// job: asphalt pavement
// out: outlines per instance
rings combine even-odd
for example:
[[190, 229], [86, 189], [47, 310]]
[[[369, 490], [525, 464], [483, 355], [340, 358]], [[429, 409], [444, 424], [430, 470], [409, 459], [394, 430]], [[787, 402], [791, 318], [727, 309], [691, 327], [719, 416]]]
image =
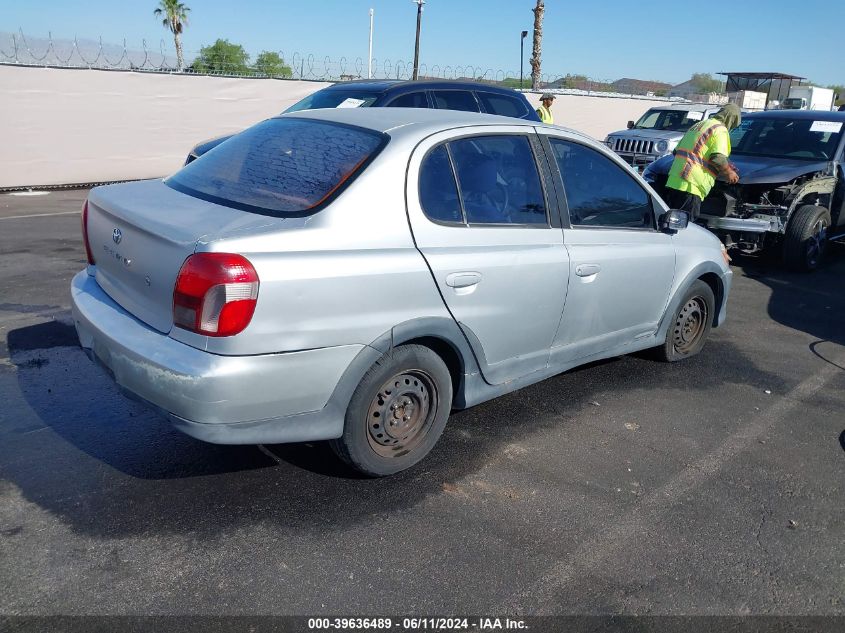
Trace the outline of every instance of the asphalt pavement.
[[827, 267], [813, 275], [789, 274], [772, 261], [737, 261], [727, 324], [716, 331], [699, 357], [669, 366], [640, 355], [594, 363], [452, 416], [444, 436], [430, 456], [412, 470], [383, 480], [362, 479], [340, 466], [323, 444], [229, 447], [206, 444], [183, 435], [141, 405], [126, 400], [80, 350], [69, 314], [69, 282], [85, 261], [79, 234], [79, 210], [87, 192], [73, 189], [40, 196], [0, 196], [0, 614], [607, 614], [845, 614], [845, 247], [833, 247]]

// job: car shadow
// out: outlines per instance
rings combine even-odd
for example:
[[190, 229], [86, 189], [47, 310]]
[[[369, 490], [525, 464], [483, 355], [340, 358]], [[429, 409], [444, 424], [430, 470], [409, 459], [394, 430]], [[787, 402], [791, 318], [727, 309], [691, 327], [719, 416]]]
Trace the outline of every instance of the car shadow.
[[821, 356], [814, 346], [823, 341], [845, 346], [845, 248], [845, 244], [831, 244], [823, 266], [813, 273], [800, 273], [787, 270], [778, 258], [773, 257], [759, 258], [738, 256], [733, 261], [734, 267], [740, 269], [745, 276], [768, 286], [771, 290], [767, 311], [772, 320], [798, 331], [803, 331], [818, 340], [810, 346], [813, 353]]
[[600, 393], [642, 390], [714, 390], [730, 383], [785, 390], [783, 380], [759, 367], [729, 342], [714, 337], [701, 355], [681, 363], [667, 364], [630, 356], [590, 364], [464, 411], [454, 413], [441, 440], [430, 455], [414, 468], [389, 478], [371, 479], [358, 476], [336, 460], [325, 443], [264, 446], [219, 446], [201, 442], [177, 432], [164, 419], [122, 396], [110, 379], [83, 355], [71, 324], [57, 321], [10, 330], [6, 341], [17, 384], [15, 410], [26, 410], [26, 423], [0, 417], [0, 432], [7, 440], [0, 445], [0, 477], [18, 489], [21, 495], [82, 532], [105, 536], [172, 533], [221, 533], [248, 522], [267, 520], [290, 530], [333, 531], [420, 503], [429, 496], [443, 493], [444, 485], [477, 472], [501, 454], [507, 446], [524, 441], [527, 435], [570, 424]]

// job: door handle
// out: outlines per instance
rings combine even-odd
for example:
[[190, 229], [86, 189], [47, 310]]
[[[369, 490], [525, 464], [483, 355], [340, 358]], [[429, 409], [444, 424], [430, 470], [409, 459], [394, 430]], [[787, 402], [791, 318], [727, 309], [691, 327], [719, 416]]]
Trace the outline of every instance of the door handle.
[[581, 264], [576, 267], [575, 271], [578, 276], [583, 277], [588, 277], [596, 274], [601, 271], [601, 266], [598, 264]]
[[464, 288], [476, 285], [481, 281], [482, 277], [481, 273], [477, 272], [457, 272], [448, 274], [445, 281], [447, 285], [454, 288]]

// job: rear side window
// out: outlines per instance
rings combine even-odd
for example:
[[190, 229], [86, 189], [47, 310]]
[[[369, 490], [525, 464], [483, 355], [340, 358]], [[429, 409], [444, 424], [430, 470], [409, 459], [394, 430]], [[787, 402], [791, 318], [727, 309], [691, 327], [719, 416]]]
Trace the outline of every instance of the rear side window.
[[428, 103], [426, 95], [424, 92], [413, 92], [396, 98], [386, 106], [391, 107], [420, 108], [428, 108]]
[[279, 216], [304, 214], [334, 197], [365, 163], [379, 151], [387, 141], [386, 135], [360, 128], [321, 121], [288, 118], [277, 118], [262, 122], [235, 136], [186, 166], [165, 181], [167, 185], [183, 193], [219, 204], [253, 212]]
[[480, 112], [478, 104], [473, 94], [469, 91], [451, 90], [444, 90], [440, 91], [432, 91], [437, 109], [445, 109], [474, 112]]
[[522, 118], [528, 113], [528, 109], [525, 103], [517, 97], [486, 92], [478, 91], [477, 95], [487, 113], [518, 118]]
[[458, 223], [463, 221], [461, 207], [454, 175], [445, 145], [441, 145], [427, 155], [421, 166], [419, 187], [421, 204], [425, 213], [430, 219], [441, 222]]
[[[426, 156], [420, 169], [420, 199], [423, 210], [430, 219], [442, 222], [482, 225], [547, 225], [547, 218], [545, 198], [531, 145], [527, 137], [519, 135], [491, 135], [459, 139], [437, 147]], [[452, 164], [457, 175], [458, 195]]]
[[571, 224], [575, 226], [589, 226], [631, 228], [654, 228], [654, 214], [649, 195], [625, 170], [597, 151], [579, 144], [556, 139], [549, 139], [563, 180]]

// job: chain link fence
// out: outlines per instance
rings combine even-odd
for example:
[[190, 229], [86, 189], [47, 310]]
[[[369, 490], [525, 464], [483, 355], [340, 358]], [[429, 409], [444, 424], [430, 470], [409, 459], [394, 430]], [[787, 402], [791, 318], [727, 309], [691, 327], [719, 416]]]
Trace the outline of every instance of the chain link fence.
[[[105, 43], [101, 37], [96, 40], [54, 38], [50, 32], [46, 38], [26, 35], [20, 30], [16, 33], [0, 33], [0, 64], [46, 67], [99, 69], [162, 73], [198, 74], [237, 77], [269, 77], [266, 73], [245, 64], [216, 60], [213, 71], [199, 72], [192, 67], [200, 51], [184, 51], [185, 68], [179, 72], [173, 44], [161, 39], [155, 47], [142, 40], [140, 46], [131, 47], [123, 40], [122, 45]], [[371, 66], [365, 58], [334, 58], [307, 53], [275, 51], [288, 67], [275, 78], [336, 82], [368, 78], [370, 67], [373, 79], [411, 80], [414, 64], [407, 60], [387, 58], [371, 59]], [[541, 88], [563, 94], [594, 94], [608, 96], [638, 96], [650, 98], [663, 98], [670, 84], [632, 80], [606, 80], [568, 73], [545, 72], [541, 76]], [[419, 77], [426, 79], [459, 79], [486, 82], [518, 89], [531, 87], [531, 75], [525, 72], [521, 82], [519, 70], [505, 70], [477, 64], [433, 65], [422, 63], [419, 69]]]

